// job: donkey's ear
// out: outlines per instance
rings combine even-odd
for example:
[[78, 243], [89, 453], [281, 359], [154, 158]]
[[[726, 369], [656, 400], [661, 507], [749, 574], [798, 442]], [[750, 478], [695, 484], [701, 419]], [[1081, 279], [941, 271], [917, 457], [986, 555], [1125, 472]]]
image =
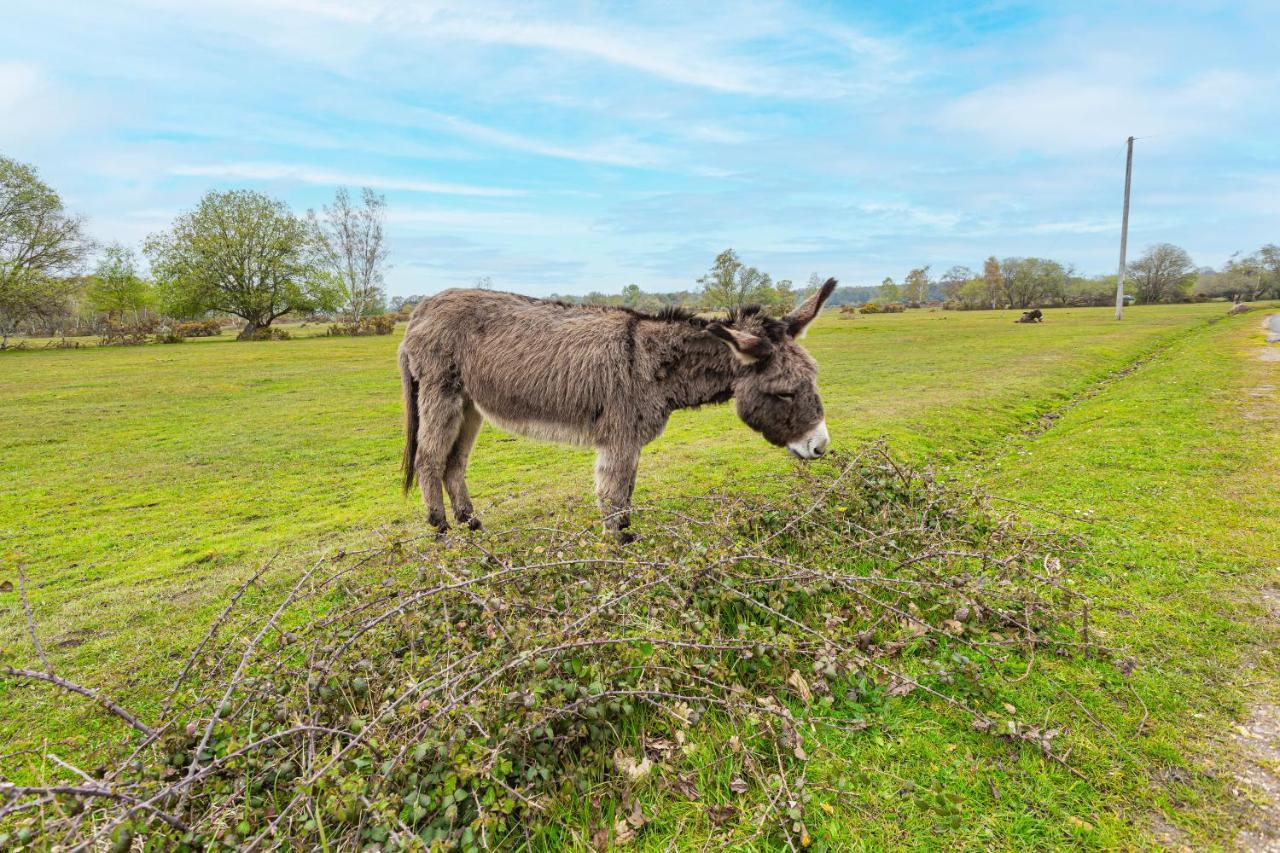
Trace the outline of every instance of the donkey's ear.
[[789, 336], [800, 339], [805, 333], [809, 325], [817, 316], [822, 306], [837, 286], [837, 280], [829, 277], [820, 288], [795, 310], [784, 318]]
[[731, 349], [736, 357], [744, 364], [752, 364], [769, 356], [773, 350], [772, 344], [765, 338], [736, 329], [721, 322], [716, 321], [708, 324], [707, 331], [725, 342]]

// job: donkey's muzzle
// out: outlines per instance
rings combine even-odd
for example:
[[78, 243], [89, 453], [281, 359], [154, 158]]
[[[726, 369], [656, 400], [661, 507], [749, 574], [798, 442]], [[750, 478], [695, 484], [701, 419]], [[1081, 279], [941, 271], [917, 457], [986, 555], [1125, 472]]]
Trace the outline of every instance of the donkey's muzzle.
[[809, 434], [799, 440], [788, 444], [788, 449], [799, 458], [807, 460], [818, 458], [825, 454], [829, 444], [829, 434], [824, 420], [817, 425]]

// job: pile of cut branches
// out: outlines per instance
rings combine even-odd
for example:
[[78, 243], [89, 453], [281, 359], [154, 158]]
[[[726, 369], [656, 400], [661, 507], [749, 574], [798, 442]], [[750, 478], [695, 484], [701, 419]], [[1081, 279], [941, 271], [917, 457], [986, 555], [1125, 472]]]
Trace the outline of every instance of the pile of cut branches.
[[[925, 702], [969, 719], [974, 727], [1060, 762], [1053, 731], [1001, 718], [1009, 671], [1029, 669], [1037, 650], [1070, 654], [1082, 643], [1084, 604], [1066, 582], [1073, 544], [997, 516], [978, 495], [953, 492], [873, 446], [804, 468], [773, 494], [715, 495], [682, 512], [656, 508], [636, 511], [641, 540], [623, 547], [583, 527], [584, 511], [547, 526], [395, 541], [364, 551], [332, 554], [302, 570], [265, 569], [241, 587], [179, 675], [158, 719], [146, 722], [105, 697], [41, 669], [3, 668], [4, 677], [41, 689], [71, 689], [116, 716], [135, 736], [130, 748], [88, 771], [61, 757], [45, 777], [0, 783], [0, 830], [10, 842], [126, 849], [140, 839], [159, 847], [469, 849], [521, 846], [572, 811], [566, 804], [589, 798], [595, 825], [557, 826], [557, 838], [595, 847], [632, 841], [650, 820], [635, 793], [660, 783], [666, 795], [697, 799], [691, 743], [713, 739], [742, 797], [735, 803], [704, 804], [708, 833], [726, 845], [822, 846], [810, 833], [804, 770], [822, 726], [853, 732], [876, 725], [878, 710], [893, 702]], [[272, 598], [249, 615], [237, 612], [242, 593], [255, 587]]]

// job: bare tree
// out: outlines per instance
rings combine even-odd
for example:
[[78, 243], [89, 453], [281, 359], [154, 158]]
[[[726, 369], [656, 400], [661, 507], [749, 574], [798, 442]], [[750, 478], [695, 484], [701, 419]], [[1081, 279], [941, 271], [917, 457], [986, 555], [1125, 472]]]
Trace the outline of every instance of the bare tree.
[[959, 299], [961, 291], [964, 285], [975, 277], [973, 271], [965, 265], [955, 265], [946, 271], [939, 280], [944, 298], [948, 300], [955, 300]]
[[0, 155], [0, 349], [6, 348], [9, 338], [23, 321], [35, 316], [56, 313], [78, 285], [72, 278], [93, 245], [84, 232], [82, 218], [67, 213], [58, 194], [40, 179], [34, 168]]
[[315, 240], [320, 263], [333, 279], [340, 296], [343, 312], [349, 322], [357, 322], [379, 305], [383, 297], [383, 278], [388, 250], [384, 243], [385, 197], [366, 187], [362, 191], [362, 206], [354, 206], [348, 190], [344, 187], [337, 191], [332, 205], [323, 207], [321, 216], [308, 210], [308, 218]]
[[1166, 302], [1175, 301], [1185, 296], [1196, 275], [1196, 269], [1188, 253], [1179, 247], [1168, 243], [1159, 243], [1148, 247], [1141, 257], [1128, 265], [1127, 275], [1135, 281], [1138, 299], [1144, 303]]

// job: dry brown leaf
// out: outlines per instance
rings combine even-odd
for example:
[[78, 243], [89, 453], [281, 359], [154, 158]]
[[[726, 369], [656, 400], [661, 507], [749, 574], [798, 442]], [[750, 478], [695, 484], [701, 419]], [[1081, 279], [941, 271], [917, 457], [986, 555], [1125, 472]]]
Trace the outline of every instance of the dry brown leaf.
[[890, 681], [886, 688], [886, 695], [893, 697], [904, 696], [912, 692], [919, 686], [913, 682], [898, 676], [894, 676]]
[[5, 580], [2, 582], [0, 582], [0, 592], [11, 592], [14, 588], [14, 584], [11, 582], [13, 581]]
[[793, 670], [787, 680], [787, 684], [793, 688], [804, 702], [808, 704], [812, 702], [813, 696], [812, 692], [807, 682], [799, 670]]
[[733, 819], [737, 813], [736, 807], [730, 804], [709, 805], [706, 811], [708, 817], [714, 825], [719, 826]]
[[691, 800], [696, 800], [700, 799], [700, 794], [695, 781], [694, 774], [690, 773], [678, 776], [669, 783], [671, 788], [674, 792], [683, 796]]
[[633, 803], [631, 811], [626, 818], [626, 822], [632, 827], [637, 830], [641, 828], [647, 823], [647, 819], [644, 814], [638, 801]]
[[644, 756], [638, 761], [623, 750], [619, 748], [614, 751], [613, 759], [616, 769], [620, 772], [630, 781], [637, 781], [647, 775], [652, 768], [652, 764], [647, 756]]
[[741, 794], [746, 793], [749, 789], [748, 783], [740, 777], [736, 777], [728, 784], [731, 791], [737, 794]]

